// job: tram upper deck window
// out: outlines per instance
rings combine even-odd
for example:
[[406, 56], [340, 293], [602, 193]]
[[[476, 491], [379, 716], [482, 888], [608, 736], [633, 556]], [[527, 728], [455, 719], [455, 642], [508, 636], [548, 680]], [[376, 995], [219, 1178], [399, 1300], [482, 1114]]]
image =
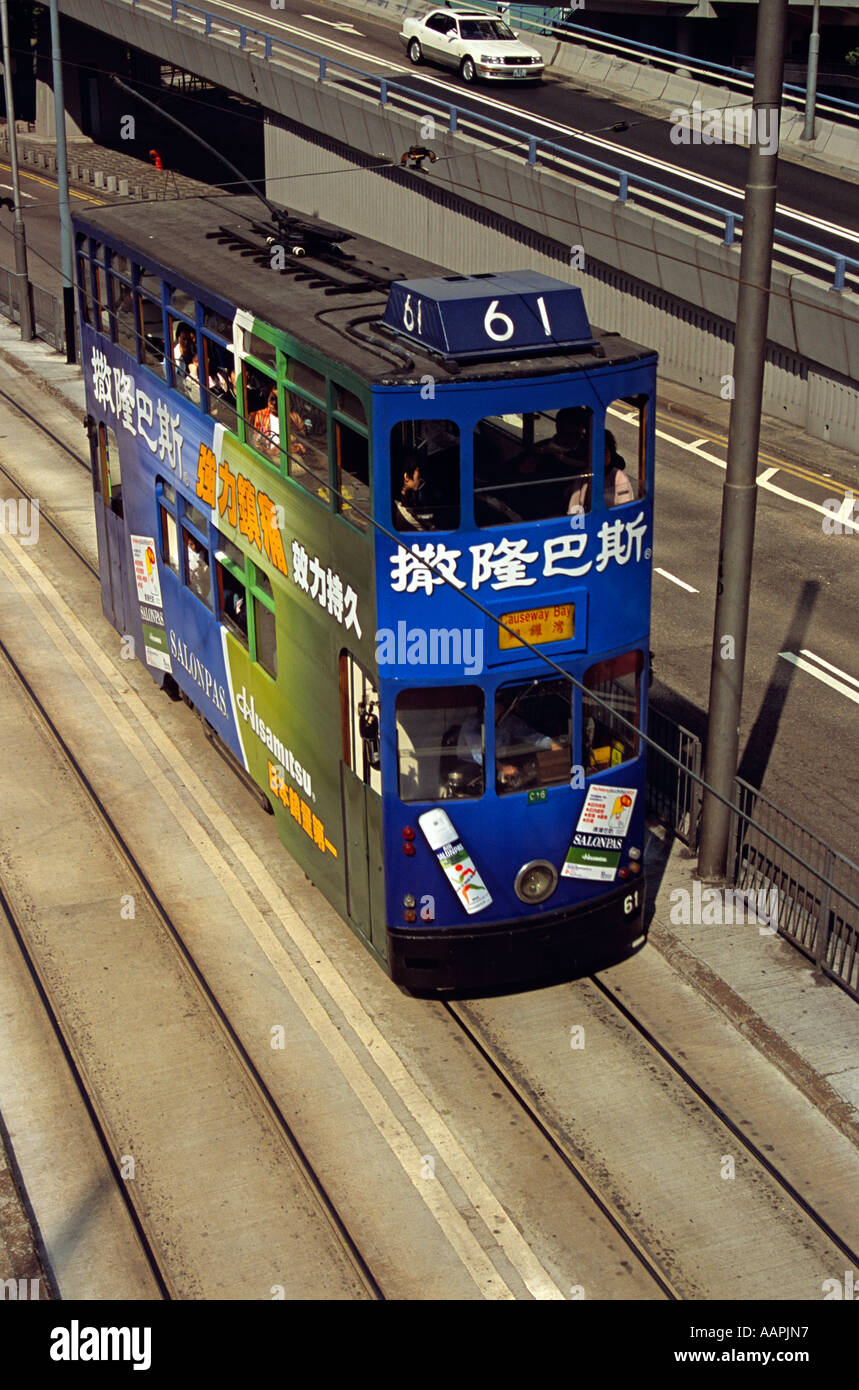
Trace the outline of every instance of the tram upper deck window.
[[303, 488], [326, 503], [330, 502], [328, 435], [328, 420], [325, 408], [314, 403], [291, 388], [287, 388], [286, 396], [287, 410], [287, 448], [289, 476]]
[[92, 267], [92, 275], [93, 291], [95, 302], [95, 324], [101, 333], [110, 336], [111, 330], [107, 292], [106, 252], [103, 243], [93, 242], [92, 247], [93, 262]]
[[498, 688], [495, 699], [495, 761], [496, 791], [502, 794], [569, 783], [571, 774], [571, 751], [572, 687], [568, 681], [561, 677], [507, 684]]
[[618, 399], [609, 406], [605, 422], [605, 503], [607, 507], [619, 506], [643, 496], [646, 488], [647, 395]]
[[478, 423], [474, 434], [475, 516], [478, 526], [485, 527], [564, 516], [575, 511], [588, 511], [592, 473], [593, 412], [587, 407], [573, 406], [550, 411], [520, 413], [486, 418]]
[[192, 323], [168, 314], [168, 323], [170, 332], [172, 381], [175, 388], [187, 396], [190, 401], [198, 406], [201, 402], [201, 392], [200, 369], [196, 328]]
[[460, 686], [412, 689], [400, 692], [396, 704], [399, 795], [404, 802], [430, 801], [479, 797], [483, 795], [485, 784], [484, 759], [484, 693], [478, 686]]
[[165, 354], [164, 333], [161, 300], [161, 282], [159, 278], [145, 271], [141, 271], [138, 278], [137, 301], [137, 329], [139, 341], [139, 361], [161, 375]]
[[366, 531], [369, 523], [369, 447], [367, 437], [342, 421], [335, 419], [336, 503], [338, 512], [359, 530]]
[[242, 395], [246, 442], [268, 462], [279, 469], [281, 434], [277, 384], [274, 378], [258, 367], [247, 362], [242, 363]]
[[277, 350], [275, 346], [256, 334], [249, 334], [245, 339], [245, 350], [266, 366], [270, 368], [272, 373], [275, 373], [277, 364]]
[[[131, 354], [136, 356], [136, 337], [135, 333], [133, 292], [131, 282], [120, 278], [117, 274], [112, 272], [110, 282], [113, 309], [114, 339], [120, 347]], [[114, 268], [117, 260], [121, 261], [125, 258], [114, 258]]]
[[456, 530], [460, 522], [460, 437], [458, 425], [450, 420], [405, 420], [392, 428], [390, 447], [392, 515], [394, 527], [400, 531]]
[[203, 359], [200, 374], [205, 408], [214, 419], [221, 422], [234, 434], [238, 434], [236, 377], [233, 345], [221, 330], [225, 325], [226, 333], [231, 332], [230, 325], [212, 312], [204, 312], [204, 328], [202, 336]]
[[[642, 651], [633, 651], [611, 659], [596, 663], [585, 672], [583, 683], [586, 689], [582, 699], [583, 743], [583, 765], [587, 776], [603, 771], [637, 756], [639, 744], [638, 734], [619, 721], [617, 714], [631, 722], [637, 730], [640, 726], [641, 676], [644, 660]], [[588, 690], [601, 697], [600, 701], [588, 697]]]

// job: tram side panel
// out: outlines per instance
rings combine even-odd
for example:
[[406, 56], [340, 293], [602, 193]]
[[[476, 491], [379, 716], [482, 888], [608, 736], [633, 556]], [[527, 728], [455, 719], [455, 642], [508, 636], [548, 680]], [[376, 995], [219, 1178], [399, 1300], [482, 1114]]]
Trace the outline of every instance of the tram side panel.
[[[369, 541], [313, 498], [263, 465], [249, 449], [116, 346], [84, 324], [82, 335], [88, 407], [96, 439], [99, 426], [112, 430], [122, 475], [122, 515], [112, 514], [96, 492], [104, 609], [118, 630], [134, 638], [136, 652], [159, 685], [170, 675], [269, 797], [284, 844], [343, 916], [372, 948], [372, 922], [383, 923], [380, 810], [378, 792], [372, 795], [357, 722], [352, 743], [362, 796], [343, 786], [344, 702], [339, 688], [344, 652], [371, 677], [374, 665], [375, 599]], [[276, 676], [257, 663], [223, 617], [224, 595], [219, 591], [217, 553], [225, 537], [267, 577], [275, 600]], [[194, 541], [206, 557], [203, 580], [188, 573], [189, 547]], [[125, 622], [120, 621], [115, 596], [122, 572], [128, 577]], [[126, 380], [122, 399], [135, 402], [129, 413], [117, 408], [116, 380]], [[376, 925], [375, 952], [384, 961], [385, 936]]]

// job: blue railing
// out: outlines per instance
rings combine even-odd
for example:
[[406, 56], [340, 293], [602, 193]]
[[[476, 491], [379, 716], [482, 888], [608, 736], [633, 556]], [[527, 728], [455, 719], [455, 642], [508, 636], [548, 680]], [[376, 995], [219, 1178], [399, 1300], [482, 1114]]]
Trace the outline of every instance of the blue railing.
[[[675, 71], [679, 68], [706, 77], [713, 75], [719, 79], [721, 85], [744, 91], [752, 91], [753, 75], [746, 71], [681, 54], [576, 24], [571, 21], [555, 18], [551, 23], [552, 32], [563, 37], [588, 39], [589, 45], [619, 55], [627, 55], [634, 61]], [[816, 105], [817, 112], [830, 108], [833, 114], [859, 124], [859, 104], [827, 94], [818, 94]], [[546, 12], [539, 18], [530, 19], [516, 10], [515, 25], [537, 35], [546, 34], [548, 21]], [[797, 106], [804, 106], [806, 97], [805, 87], [784, 83], [783, 100]], [[498, 12], [496, 0], [468, 0], [468, 7], [478, 7], [494, 15]], [[563, 13], [571, 6], [553, 7], [556, 14]], [[514, 24], [514, 19], [509, 17], [508, 22]]]
[[[170, 10], [170, 20], [181, 22], [185, 15], [198, 21], [206, 35], [212, 36], [213, 26], [237, 33], [239, 48], [247, 50], [250, 38], [258, 43], [266, 60], [274, 57], [277, 49], [309, 60], [318, 81], [327, 81], [335, 68], [334, 82], [344, 73], [351, 88], [364, 87], [383, 105], [391, 104], [392, 95], [409, 104], [419, 101], [423, 115], [428, 105], [440, 108], [449, 132], [456, 133], [467, 127], [470, 138], [483, 132], [497, 133], [523, 147], [523, 157], [528, 165], [535, 166], [540, 155], [553, 164], [562, 161], [607, 177], [617, 185], [617, 200], [625, 203], [640, 195], [658, 195], [661, 204], [670, 203], [673, 217], [683, 213], [700, 223], [705, 215], [721, 225], [721, 244], [732, 246], [743, 221], [741, 214], [700, 199], [546, 139], [421, 92], [409, 86], [375, 74], [216, 13], [212, 13], [186, 0], [129, 0], [133, 6], [143, 3], [153, 7], [161, 3]], [[804, 239], [776, 232], [776, 244], [789, 256], [788, 246], [798, 248], [805, 273], [815, 273], [808, 263], [809, 256], [832, 267], [832, 290], [844, 290], [847, 273], [859, 274], [859, 261]]]

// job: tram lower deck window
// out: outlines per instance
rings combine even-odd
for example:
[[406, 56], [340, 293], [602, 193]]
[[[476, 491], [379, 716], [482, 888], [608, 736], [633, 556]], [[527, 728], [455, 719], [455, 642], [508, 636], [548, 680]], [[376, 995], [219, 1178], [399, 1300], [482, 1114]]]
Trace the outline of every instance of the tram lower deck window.
[[[621, 656], [596, 663], [586, 671], [583, 683], [586, 689], [582, 706], [583, 728], [583, 763], [586, 777], [636, 757], [640, 748], [638, 734], [619, 721], [618, 715], [633, 724], [637, 730], [640, 726], [641, 676], [644, 660], [642, 651], [632, 651]], [[589, 698], [588, 690], [601, 699]]]
[[402, 690], [397, 699], [397, 741], [400, 798], [406, 802], [479, 797], [483, 795], [485, 785], [484, 762], [484, 693], [478, 686]]

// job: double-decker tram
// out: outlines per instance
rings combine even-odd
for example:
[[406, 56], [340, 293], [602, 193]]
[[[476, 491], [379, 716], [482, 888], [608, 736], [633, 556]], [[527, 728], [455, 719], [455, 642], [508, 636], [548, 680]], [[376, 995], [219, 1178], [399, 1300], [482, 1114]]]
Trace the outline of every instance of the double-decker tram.
[[283, 843], [399, 985], [417, 991], [493, 989], [576, 974], [623, 959], [643, 942], [644, 749], [639, 735], [646, 703], [651, 570], [655, 355], [614, 335], [591, 330], [578, 289], [535, 272], [455, 275], [374, 242], [226, 195], [160, 205], [100, 208], [76, 219], [78, 285], [104, 612], [120, 633], [130, 635], [155, 680], [191, 702], [269, 800]]

